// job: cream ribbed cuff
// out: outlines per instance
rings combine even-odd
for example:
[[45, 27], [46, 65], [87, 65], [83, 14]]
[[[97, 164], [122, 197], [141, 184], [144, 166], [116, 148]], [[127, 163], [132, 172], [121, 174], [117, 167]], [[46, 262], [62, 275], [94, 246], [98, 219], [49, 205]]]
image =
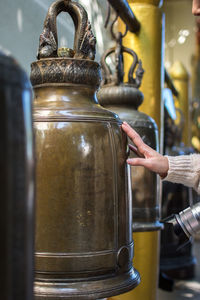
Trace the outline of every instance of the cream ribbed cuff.
[[167, 176], [162, 180], [164, 180], [177, 183], [181, 183], [187, 186], [195, 188], [198, 192], [199, 194], [200, 192], [200, 155], [198, 154], [190, 154], [192, 155], [171, 156], [166, 156], [168, 159], [169, 164], [169, 168]]

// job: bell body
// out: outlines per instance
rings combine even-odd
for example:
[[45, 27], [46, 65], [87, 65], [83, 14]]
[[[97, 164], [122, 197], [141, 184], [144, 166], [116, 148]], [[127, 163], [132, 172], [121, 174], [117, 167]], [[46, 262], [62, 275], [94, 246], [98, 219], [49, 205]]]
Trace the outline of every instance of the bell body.
[[[36, 299], [96, 299], [118, 294], [135, 287], [139, 282], [139, 274], [132, 268], [133, 248], [132, 233], [131, 198], [128, 194], [128, 184], [126, 160], [127, 156], [126, 139], [121, 130], [119, 118], [114, 114], [102, 108], [97, 102], [94, 87], [82, 84], [54, 84], [35, 85], [34, 116], [37, 164], [36, 169], [37, 191], [36, 230], [36, 242], [35, 295]], [[98, 63], [91, 62], [96, 70], [98, 70]]]
[[[133, 250], [130, 181], [130, 177], [126, 163], [127, 155], [127, 140], [120, 127], [121, 122], [116, 115], [102, 108], [98, 103], [96, 96], [96, 91], [100, 82], [100, 65], [94, 61], [96, 40], [92, 32], [90, 23], [85, 10], [78, 2], [59, 0], [50, 5], [44, 25], [44, 29], [41, 35], [37, 61], [32, 64], [31, 81], [34, 88], [35, 97], [34, 104], [34, 118], [36, 141], [36, 180], [37, 184], [36, 235], [35, 300], [99, 299], [122, 293], [134, 288], [139, 284], [140, 278], [138, 272], [132, 267]], [[56, 23], [56, 17], [61, 11], [68, 12], [72, 18], [75, 26], [74, 49], [58, 49]]]
[[[165, 223], [165, 226], [161, 233], [161, 243], [160, 266], [160, 270], [164, 273], [173, 278], [178, 279], [190, 279], [194, 277], [195, 273], [195, 268], [196, 260], [194, 256], [192, 250], [193, 246], [191, 242], [183, 246], [182, 238], [176, 235], [172, 227]], [[164, 219], [172, 214], [176, 214], [190, 206], [190, 198], [192, 194], [189, 188], [181, 184], [176, 184], [168, 182], [163, 182], [163, 195], [162, 218]], [[184, 147], [174, 147], [171, 149], [166, 151], [167, 155], [175, 156], [187, 154], [191, 154], [191, 149]]]
[[1, 276], [1, 298], [5, 300], [22, 300], [33, 299], [33, 268], [34, 246], [34, 171], [32, 121], [31, 88], [30, 83], [25, 73], [14, 59], [0, 52], [0, 98], [1, 102], [0, 119], [0, 141], [1, 145], [0, 150], [0, 187], [1, 191], [0, 212], [0, 229], [1, 241], [0, 254]]
[[[156, 292], [158, 271], [154, 266], [157, 266], [159, 255], [159, 231], [162, 226], [159, 221], [160, 213], [160, 205], [159, 201], [160, 197], [159, 192], [159, 185], [157, 175], [154, 173], [149, 171], [142, 167], [131, 168], [132, 198], [133, 233], [133, 237], [135, 244], [135, 256], [133, 262], [139, 268], [141, 276], [143, 279], [141, 283], [137, 289], [128, 293], [109, 299], [146, 299], [150, 296], [153, 300]], [[101, 105], [102, 105], [107, 109], [118, 114], [122, 121], [125, 121], [136, 130], [147, 144], [156, 150], [158, 150], [158, 130], [155, 121], [144, 113], [137, 111], [137, 107], [141, 104], [143, 97], [142, 93], [137, 89], [132, 87], [128, 85], [114, 86], [104, 85], [98, 93], [98, 99]], [[129, 157], [135, 157], [132, 152]], [[144, 261], [144, 257], [149, 258]], [[132, 143], [130, 139], [128, 143]]]
[[[142, 94], [138, 89], [131, 87], [128, 91], [127, 87], [121, 86], [103, 86], [98, 93], [98, 100], [102, 106], [118, 115], [122, 121], [126, 121], [131, 127], [137, 131], [147, 145], [158, 151], [158, 129], [154, 120], [150, 117], [143, 113], [138, 111], [137, 109], [143, 98]], [[131, 169], [132, 193], [133, 223], [133, 232], [152, 231], [158, 230], [162, 227], [159, 221], [160, 215], [159, 206], [160, 208], [159, 197], [159, 187], [157, 175], [143, 167], [135, 167]], [[135, 153], [130, 152], [129, 158], [135, 157]], [[133, 143], [130, 139], [128, 143]]]

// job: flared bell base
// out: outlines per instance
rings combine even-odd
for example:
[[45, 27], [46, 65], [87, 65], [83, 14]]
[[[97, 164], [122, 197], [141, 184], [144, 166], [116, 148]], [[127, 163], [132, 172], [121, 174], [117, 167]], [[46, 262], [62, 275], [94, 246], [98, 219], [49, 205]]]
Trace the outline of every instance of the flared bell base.
[[129, 272], [112, 277], [102, 279], [94, 278], [89, 281], [81, 281], [55, 282], [48, 282], [36, 281], [34, 291], [36, 300], [56, 300], [63, 299], [61, 300], [69, 299], [67, 300], [73, 299], [80, 300], [97, 299], [104, 298], [120, 294], [128, 291], [136, 287], [140, 282], [140, 278], [139, 274], [136, 270], [132, 268]]

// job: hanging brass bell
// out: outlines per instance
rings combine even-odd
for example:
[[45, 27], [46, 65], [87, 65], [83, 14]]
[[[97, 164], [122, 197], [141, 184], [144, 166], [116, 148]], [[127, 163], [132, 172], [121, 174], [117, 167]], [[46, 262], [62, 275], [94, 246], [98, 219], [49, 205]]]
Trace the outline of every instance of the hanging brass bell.
[[[116, 47], [107, 50], [102, 57], [101, 63], [104, 76], [101, 87], [98, 93], [98, 99], [101, 105], [113, 112], [118, 114], [122, 121], [125, 121], [139, 133], [145, 143], [156, 150], [158, 150], [158, 130], [155, 121], [145, 114], [137, 110], [143, 101], [143, 94], [139, 89], [142, 79], [144, 71], [142, 67], [142, 63], [138, 59], [137, 54], [132, 50], [126, 47], [122, 46], [121, 33], [118, 33], [118, 41]], [[159, 230], [162, 226], [159, 220], [159, 212], [160, 208], [158, 187], [158, 183], [156, 174], [142, 167], [134, 167], [131, 172], [132, 182], [133, 214], [133, 232], [154, 231]], [[123, 53], [127, 53], [133, 57], [133, 62], [130, 68], [128, 76], [128, 82], [124, 84], [123, 79], [124, 74], [123, 67]], [[113, 75], [111, 69], [106, 62], [107, 57], [113, 54], [115, 52], [116, 66], [115, 65], [116, 71]], [[134, 153], [130, 152], [130, 157], [134, 157]]]
[[[31, 81], [34, 88], [34, 121], [36, 141], [36, 175], [37, 195], [36, 199], [37, 207], [36, 211], [35, 296], [36, 300], [43, 299], [98, 299], [128, 291], [139, 284], [139, 274], [132, 266], [133, 248], [131, 221], [131, 199], [128, 194], [128, 175], [126, 162], [127, 154], [126, 138], [120, 127], [121, 122], [116, 115], [102, 108], [98, 103], [96, 96], [96, 91], [100, 81], [100, 69], [99, 64], [93, 61], [95, 54], [95, 41], [86, 12], [80, 4], [72, 1], [56, 1], [51, 5], [45, 21], [43, 32], [40, 37], [40, 43], [37, 62], [32, 63]], [[74, 21], [75, 29], [74, 50], [63, 49], [58, 52], [56, 22], [56, 17], [61, 11], [68, 12]]]

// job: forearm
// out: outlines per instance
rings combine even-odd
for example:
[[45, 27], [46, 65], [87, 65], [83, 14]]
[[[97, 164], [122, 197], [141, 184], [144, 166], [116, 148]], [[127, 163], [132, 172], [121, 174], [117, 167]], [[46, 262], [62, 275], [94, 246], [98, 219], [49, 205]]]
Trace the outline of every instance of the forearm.
[[181, 183], [187, 186], [192, 187], [200, 194], [200, 154], [190, 154], [192, 155], [171, 156], [167, 156], [169, 163], [169, 168], [168, 173], [164, 180], [176, 183]]

